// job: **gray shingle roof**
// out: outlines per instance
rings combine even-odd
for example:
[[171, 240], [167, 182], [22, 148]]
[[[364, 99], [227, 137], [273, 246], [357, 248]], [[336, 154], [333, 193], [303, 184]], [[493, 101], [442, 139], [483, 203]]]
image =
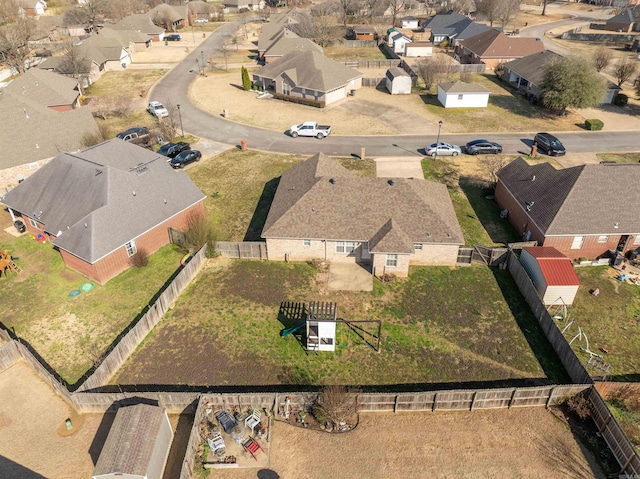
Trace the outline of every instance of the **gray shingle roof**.
[[163, 156], [119, 139], [114, 139], [75, 154], [64, 153], [57, 156], [15, 188], [5, 195], [3, 203], [33, 218], [33, 212], [40, 212], [39, 219], [45, 224], [45, 231], [57, 236], [53, 244], [92, 264], [147, 231], [205, 198], [203, 194], [182, 171], [174, 171]]
[[640, 181], [640, 164], [606, 164], [584, 165], [560, 170], [556, 170], [548, 163], [530, 166], [520, 157], [498, 172], [499, 181], [505, 185], [523, 207], [528, 203], [534, 202], [528, 214], [546, 235], [629, 234], [640, 234], [640, 196], [636, 195]]
[[505, 63], [504, 67], [514, 72], [534, 85], [541, 85], [545, 74], [544, 66], [549, 61], [562, 58], [563, 57], [549, 50], [546, 50], [541, 52], [530, 55]]
[[0, 130], [0, 145], [2, 145], [2, 155], [0, 155], [0, 169], [5, 169], [52, 157], [63, 151], [74, 151], [82, 147], [82, 137], [87, 133], [98, 133], [98, 127], [89, 109], [85, 107], [78, 108], [60, 112], [53, 110], [22, 94], [0, 89], [0, 118], [9, 119], [12, 121], [4, 121]]
[[454, 36], [457, 40], [466, 38], [490, 29], [486, 25], [476, 23], [466, 16], [451, 12], [448, 13], [436, 15], [426, 22], [423, 26], [426, 30], [431, 30], [433, 34], [440, 35]]
[[640, 22], [640, 5], [636, 5], [635, 7], [629, 8], [614, 16], [607, 20], [607, 22], [618, 23], [625, 23], [630, 24]]
[[454, 82], [447, 82], [439, 84], [439, 86], [444, 91], [448, 93], [490, 93], [490, 90], [479, 84], [473, 83], [467, 83], [460, 81]]
[[338, 62], [328, 58], [316, 51], [306, 50], [308, 51], [290, 53], [276, 60], [253, 72], [253, 76], [264, 78], [275, 79], [284, 74], [293, 82], [295, 87], [306, 88], [322, 92], [327, 92], [347, 85], [350, 81], [361, 77], [362, 73], [347, 67]]
[[370, 241], [375, 244], [373, 251], [398, 253], [413, 252], [413, 242], [444, 244], [463, 244], [463, 237], [446, 186], [421, 179], [398, 179], [368, 178], [356, 176], [323, 154], [318, 154], [284, 172], [282, 176], [262, 233], [263, 238], [296, 238]]
[[301, 38], [296, 35], [295, 36], [288, 34], [288, 30], [285, 29], [282, 35], [277, 38], [265, 51], [264, 56], [283, 56], [289, 53], [296, 52], [300, 52], [312, 50], [322, 53], [323, 49], [308, 38]]
[[159, 34], [165, 31], [164, 28], [156, 26], [146, 14], [134, 14], [124, 18], [110, 27], [116, 30], [133, 30], [150, 35], [155, 34]]
[[15, 95], [23, 95], [42, 105], [52, 107], [50, 106], [71, 105], [76, 101], [79, 95], [78, 84], [77, 80], [50, 71], [34, 68], [32, 68], [11, 82], [5, 89], [5, 91]]
[[118, 410], [99, 458], [94, 469], [93, 476], [105, 475], [115, 473], [142, 477], [146, 477], [156, 442], [162, 423], [166, 417], [165, 410], [156, 406], [138, 404], [138, 405], [123, 407]]

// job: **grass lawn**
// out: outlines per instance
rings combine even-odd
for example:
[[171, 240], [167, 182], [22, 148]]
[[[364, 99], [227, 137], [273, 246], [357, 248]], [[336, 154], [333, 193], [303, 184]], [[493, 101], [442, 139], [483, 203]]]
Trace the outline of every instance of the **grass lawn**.
[[625, 400], [615, 399], [607, 400], [606, 402], [611, 412], [629, 439], [634, 445], [637, 451], [640, 453], [640, 401], [636, 398], [628, 398]]
[[640, 153], [597, 153], [596, 156], [601, 161], [614, 161], [618, 163], [636, 163], [640, 162]]
[[341, 46], [331, 46], [324, 49], [324, 55], [336, 61], [381, 60], [385, 60], [386, 58], [383, 52], [377, 47], [357, 47], [353, 48]]
[[[584, 267], [576, 269], [581, 285], [574, 303], [570, 310], [570, 319], [574, 320], [588, 336], [590, 351], [602, 354], [604, 360], [613, 367], [608, 379], [622, 381], [639, 381], [640, 374], [640, 287], [627, 283], [623, 283], [615, 279], [616, 271], [606, 266], [601, 267]], [[589, 356], [579, 348], [587, 346], [577, 340], [571, 344], [579, 357], [585, 365]], [[590, 294], [589, 291], [599, 287], [600, 293], [597, 297]], [[589, 372], [597, 376], [602, 375], [602, 371], [594, 369]], [[565, 333], [567, 337], [577, 335], [577, 328], [572, 328], [573, 334]], [[609, 353], [602, 353], [599, 348], [603, 348]]]
[[[481, 267], [451, 269], [443, 267], [412, 269], [409, 279], [388, 285], [377, 284], [373, 293], [330, 292], [315, 281], [316, 269], [309, 264], [248, 261], [217, 259], [202, 272], [168, 315], [123, 367], [113, 384], [263, 385], [284, 384], [316, 385], [332, 383], [367, 385], [397, 385], [402, 389], [410, 389], [421, 383], [519, 380], [527, 384], [566, 380], [556, 358], [507, 272]], [[337, 301], [339, 317], [347, 319], [378, 319], [383, 321], [381, 353], [376, 353], [343, 325], [339, 325], [335, 352], [308, 356], [294, 334], [281, 339], [279, 331], [296, 323], [279, 310], [282, 301]]]
[[0, 291], [0, 302], [3, 311], [1, 321], [5, 326], [13, 329], [18, 336], [27, 340], [44, 359], [69, 383], [73, 384], [89, 369], [96, 358], [141, 311], [176, 269], [182, 254], [173, 246], [169, 245], [150, 257], [148, 267], [141, 269], [131, 268], [102, 286], [96, 284], [94, 289], [73, 299], [69, 297], [69, 292], [80, 287], [88, 279], [65, 266], [59, 254], [48, 244], [40, 244], [27, 235], [19, 238], [0, 240], [0, 249], [20, 259], [16, 263], [23, 269], [19, 275], [11, 275], [3, 281]]
[[460, 174], [461, 169], [451, 161], [442, 158], [437, 161], [429, 159], [423, 159], [422, 164], [425, 179], [444, 183], [449, 187], [449, 191], [457, 218], [463, 232], [466, 246], [477, 244], [489, 246], [519, 241], [517, 234], [509, 222], [500, 218], [500, 210], [496, 202], [485, 197], [493, 192], [483, 187], [478, 176], [469, 172], [465, 174]]

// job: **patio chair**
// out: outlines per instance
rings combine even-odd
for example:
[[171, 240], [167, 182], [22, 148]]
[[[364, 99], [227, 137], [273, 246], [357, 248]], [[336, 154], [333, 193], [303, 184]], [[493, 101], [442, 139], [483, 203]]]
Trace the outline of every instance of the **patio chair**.
[[255, 434], [255, 429], [254, 431], [255, 426], [261, 424], [261, 412], [258, 410], [254, 410], [251, 415], [246, 418], [245, 421], [245, 426], [251, 429], [253, 434]]
[[213, 433], [211, 438], [207, 438], [207, 441], [210, 447], [210, 450], [217, 456], [224, 456], [226, 453], [226, 449], [224, 440], [219, 432]]

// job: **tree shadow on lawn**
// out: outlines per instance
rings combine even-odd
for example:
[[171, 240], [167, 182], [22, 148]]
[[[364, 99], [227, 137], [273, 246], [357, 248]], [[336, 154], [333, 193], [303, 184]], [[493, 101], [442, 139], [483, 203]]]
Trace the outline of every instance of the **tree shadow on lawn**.
[[459, 179], [459, 185], [462, 191], [467, 198], [478, 220], [482, 225], [493, 242], [507, 244], [507, 243], [520, 241], [518, 234], [508, 220], [500, 218], [500, 209], [495, 200], [490, 200], [486, 199], [487, 195], [493, 194], [493, 192], [479, 185], [476, 178], [469, 176], [461, 176]]
[[529, 307], [509, 272], [492, 267], [491, 270], [502, 293], [503, 297], [528, 344], [547, 377], [557, 384], [570, 384], [571, 380], [568, 374]]
[[281, 177], [270, 179], [264, 186], [262, 193], [245, 234], [243, 241], [262, 241], [261, 235], [265, 222]]

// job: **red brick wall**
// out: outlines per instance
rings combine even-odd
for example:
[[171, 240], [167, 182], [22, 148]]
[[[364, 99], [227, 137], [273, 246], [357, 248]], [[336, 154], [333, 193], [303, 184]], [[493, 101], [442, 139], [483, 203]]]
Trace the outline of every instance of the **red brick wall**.
[[531, 241], [537, 241], [541, 245], [544, 241], [544, 235], [536, 225], [530, 221], [523, 206], [514, 198], [501, 182], [498, 182], [495, 192], [495, 198], [501, 210], [508, 209], [509, 211], [508, 220], [516, 230], [521, 238], [526, 231], [531, 231]]
[[69, 104], [70, 105], [62, 105], [50, 106], [49, 108], [56, 111], [60, 112], [67, 111], [73, 109], [73, 105]]

